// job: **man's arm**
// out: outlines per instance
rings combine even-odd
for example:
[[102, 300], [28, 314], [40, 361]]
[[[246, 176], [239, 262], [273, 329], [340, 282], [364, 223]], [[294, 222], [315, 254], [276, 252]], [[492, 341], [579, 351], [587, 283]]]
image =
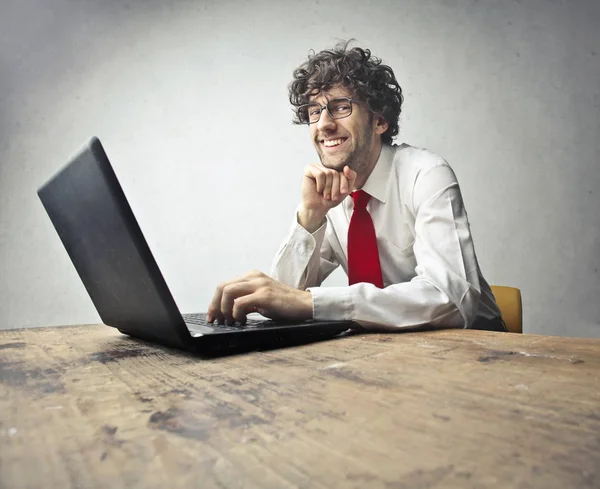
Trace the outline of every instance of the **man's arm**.
[[348, 167], [341, 172], [325, 168], [321, 165], [308, 165], [304, 170], [302, 189], [302, 200], [297, 212], [297, 222], [293, 225], [289, 235], [280, 248], [273, 263], [271, 274], [273, 278], [292, 287], [304, 290], [308, 287], [320, 286], [323, 281], [339, 264], [335, 258], [326, 236], [327, 226], [326, 215], [330, 209], [340, 204], [353, 188], [357, 174]]
[[357, 284], [347, 287], [309, 288], [312, 294], [314, 319], [340, 319], [357, 321], [369, 328], [384, 326], [393, 328], [412, 327], [428, 324], [447, 326], [468, 326], [475, 318], [480, 297], [479, 271], [465, 209], [459, 187], [454, 174], [446, 163], [431, 169], [417, 177], [413, 190], [412, 209], [414, 213], [416, 237], [413, 249], [417, 263], [416, 276], [409, 282], [394, 284], [382, 289], [370, 284]]
[[322, 225], [312, 234], [295, 219], [288, 236], [278, 250], [273, 262], [270, 275], [276, 280], [296, 289], [304, 290], [309, 287], [320, 286], [327, 276], [335, 270], [339, 265], [326, 238], [327, 220], [323, 221]]
[[308, 165], [304, 171], [302, 186], [302, 200], [297, 215], [298, 224], [294, 225], [292, 232], [277, 254], [272, 272], [273, 278], [256, 271], [250, 272], [244, 276], [219, 285], [208, 308], [207, 321], [212, 322], [216, 320], [220, 323], [245, 322], [247, 313], [257, 311], [268, 317], [303, 320], [313, 318], [311, 293], [303, 289], [311, 285], [319, 285], [324, 279], [338, 265], [331, 259], [333, 255], [324, 239], [325, 231], [325, 216], [330, 209], [340, 204], [353, 188], [357, 173], [347, 167], [341, 172], [325, 168], [320, 165]]

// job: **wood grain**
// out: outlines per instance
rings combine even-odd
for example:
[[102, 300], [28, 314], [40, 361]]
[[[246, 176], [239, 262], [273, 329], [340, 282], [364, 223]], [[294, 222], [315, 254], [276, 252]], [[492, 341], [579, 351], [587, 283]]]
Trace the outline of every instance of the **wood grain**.
[[392, 489], [509, 487], [514, 488], [600, 488], [600, 340], [562, 338], [462, 330], [380, 335], [357, 335], [304, 346], [211, 359], [206, 359], [131, 339], [105, 325], [0, 331], [0, 488], [200, 487], [205, 488], [373, 488]]

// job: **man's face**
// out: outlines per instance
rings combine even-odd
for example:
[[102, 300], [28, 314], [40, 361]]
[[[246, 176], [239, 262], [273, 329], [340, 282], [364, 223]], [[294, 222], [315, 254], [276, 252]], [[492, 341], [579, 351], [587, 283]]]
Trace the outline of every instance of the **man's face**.
[[[369, 158], [376, 149], [377, 143], [380, 139], [374, 128], [374, 118], [364, 102], [352, 102], [352, 112], [350, 116], [340, 119], [333, 119], [325, 108], [322, 112], [319, 121], [309, 125], [312, 140], [323, 166], [340, 171], [347, 165], [352, 169], [359, 172], [369, 165]], [[323, 106], [331, 100], [342, 97], [352, 98], [352, 94], [346, 89], [342, 87], [335, 87], [325, 92], [322, 92], [311, 98], [310, 102], [315, 102]]]

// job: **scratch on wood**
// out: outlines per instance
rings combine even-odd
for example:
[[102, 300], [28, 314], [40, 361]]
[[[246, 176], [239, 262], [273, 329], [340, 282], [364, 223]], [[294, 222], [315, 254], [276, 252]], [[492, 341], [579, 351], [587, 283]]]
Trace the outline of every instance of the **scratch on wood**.
[[335, 362], [325, 366], [318, 369], [320, 370], [335, 369], [345, 367], [355, 362], [367, 360], [371, 361], [387, 354], [384, 352], [379, 353], [370, 353], [366, 355], [351, 359], [345, 362]]
[[96, 352], [81, 360], [82, 364], [86, 364], [94, 362], [99, 362], [104, 364], [116, 362], [120, 359], [129, 358], [133, 358], [141, 356], [146, 356], [153, 353], [151, 351], [140, 349], [127, 349], [123, 350], [111, 350]]
[[527, 357], [545, 358], [552, 359], [568, 361], [573, 364], [577, 364], [584, 363], [584, 361], [573, 356], [568, 357], [568, 358], [550, 355], [545, 355], [534, 353], [522, 351], [512, 351], [490, 350], [488, 355], [480, 356], [478, 359], [479, 362], [486, 363], [490, 361], [499, 360], [505, 357], [513, 355], [519, 355]]
[[327, 370], [323, 370], [323, 372], [334, 377], [350, 381], [356, 383], [368, 386], [384, 388], [384, 389], [391, 388], [395, 385], [390, 381], [378, 378], [379, 379], [367, 379], [362, 377], [356, 373], [344, 368], [332, 368]]
[[348, 474], [346, 475], [346, 479], [350, 481], [363, 482], [368, 483], [366, 482], [371, 482], [377, 480], [377, 477], [372, 474], [368, 473], [357, 473], [355, 474]]
[[103, 438], [104, 442], [112, 446], [119, 446], [123, 445], [124, 441], [119, 439], [116, 437], [117, 427], [108, 425], [102, 426]]
[[140, 402], [145, 403], [150, 403], [154, 401], [154, 398], [152, 397], [148, 397], [144, 396], [142, 392], [138, 391], [136, 391], [133, 394]]
[[177, 407], [172, 407], [167, 410], [154, 412], [149, 418], [148, 425], [151, 428], [169, 432], [188, 438], [204, 441], [209, 438], [210, 423], [206, 422], [201, 422], [188, 412], [183, 411]]
[[168, 394], [172, 394], [185, 399], [191, 399], [192, 397], [192, 392], [187, 389], [173, 389], [168, 392]]
[[386, 482], [386, 488], [391, 489], [418, 488], [431, 488], [436, 486], [453, 471], [454, 467], [453, 465], [448, 465], [426, 470], [427, 469], [419, 469], [406, 474], [400, 481]]
[[286, 358], [274, 356], [266, 358], [266, 362], [270, 364], [287, 365], [293, 365], [293, 362]]
[[0, 350], [5, 349], [20, 349], [25, 347], [27, 343], [23, 342], [11, 342], [13, 343], [0, 344]]
[[339, 362], [337, 363], [333, 363], [324, 367], [321, 368], [321, 370], [331, 369], [343, 367], [343, 366], [347, 365], [348, 362]]
[[450, 352], [458, 349], [460, 347], [455, 346], [455, 347], [446, 348], [441, 350], [438, 350], [431, 353], [434, 355], [438, 355], [438, 354]]

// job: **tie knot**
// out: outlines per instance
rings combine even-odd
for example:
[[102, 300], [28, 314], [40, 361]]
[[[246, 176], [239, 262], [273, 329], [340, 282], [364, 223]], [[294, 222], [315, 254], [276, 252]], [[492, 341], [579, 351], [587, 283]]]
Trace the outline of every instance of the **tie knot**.
[[365, 209], [371, 197], [368, 193], [361, 189], [356, 191], [351, 194], [353, 199], [354, 203], [355, 210], [361, 210]]

